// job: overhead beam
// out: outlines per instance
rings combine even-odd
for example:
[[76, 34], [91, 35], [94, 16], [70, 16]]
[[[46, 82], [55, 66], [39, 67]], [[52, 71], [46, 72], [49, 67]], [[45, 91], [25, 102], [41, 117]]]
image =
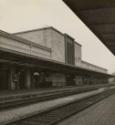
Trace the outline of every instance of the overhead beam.
[[89, 25], [94, 26], [102, 26], [111, 25], [115, 25], [115, 22], [108, 22], [104, 23], [100, 22], [99, 23], [95, 23], [91, 22], [93, 23], [89, 23]]
[[104, 42], [108, 45], [112, 46], [115, 45], [115, 40], [114, 42], [108, 41]]
[[113, 42], [112, 45], [113, 46], [107, 45], [106, 41], [111, 40], [111, 39], [114, 40], [114, 36], [111, 35], [114, 34], [115, 34], [115, 0], [63, 0], [73, 11], [91, 30], [109, 49], [115, 54], [115, 49], [114, 41], [110, 41]]
[[114, 1], [115, 0], [62, 0], [72, 9], [78, 9], [76, 10], [91, 8], [101, 8], [106, 7], [106, 8], [115, 6], [113, 5]]
[[104, 40], [106, 41], [111, 40], [109, 41], [114, 41], [115, 39], [115, 34], [109, 34], [105, 33], [107, 34], [102, 34]]

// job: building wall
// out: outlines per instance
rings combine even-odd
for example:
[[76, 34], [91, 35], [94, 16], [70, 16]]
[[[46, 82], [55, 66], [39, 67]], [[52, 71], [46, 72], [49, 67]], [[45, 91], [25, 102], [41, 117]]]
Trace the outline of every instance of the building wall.
[[0, 49], [5, 49], [11, 51], [13, 51], [19, 53], [26, 54], [34, 56], [42, 57], [47, 58], [51, 58], [51, 50], [48, 48], [43, 47], [35, 44], [33, 43], [34, 44], [27, 42], [23, 42], [16, 40], [15, 40], [8, 38], [0, 36]]
[[81, 61], [81, 67], [83, 67], [83, 68], [95, 71], [105, 73], [107, 73], [107, 70], [103, 68], [89, 63], [84, 61]]
[[50, 28], [51, 32], [50, 36], [47, 37], [48, 40], [46, 41], [51, 40], [51, 44], [52, 54], [52, 59], [57, 61], [65, 63], [65, 43], [63, 34], [58, 33], [57, 31], [51, 28], [51, 30]]
[[81, 52], [82, 54], [81, 49], [81, 45], [79, 45], [79, 44], [75, 42], [75, 65], [79, 67], [85, 68], [86, 69], [95, 71], [105, 73], [107, 73], [107, 70], [104, 68], [94, 65], [82, 60], [82, 56]]
[[95, 71], [105, 73], [107, 73], [107, 70], [101, 67], [94, 65], [82, 60], [81, 49], [81, 45], [75, 42], [75, 65], [79, 67], [85, 68], [86, 69]]
[[[73, 41], [74, 43], [74, 58], [75, 66], [81, 67], [86, 69], [95, 71], [105, 73], [107, 73], [107, 70], [98, 66], [94, 65], [84, 61], [82, 61], [81, 49], [81, 45], [74, 41], [74, 39], [70, 37], [65, 37], [65, 34], [60, 33], [60, 32], [55, 29], [51, 27], [47, 28], [44, 28], [27, 32], [24, 32], [17, 34], [16, 35], [24, 38], [31, 41], [44, 46], [47, 47], [51, 48], [52, 52], [51, 53], [51, 59], [53, 59], [53, 60], [65, 63], [67, 62], [66, 59], [67, 57], [65, 51], [66, 53], [66, 47], [65, 40], [68, 39], [69, 41]], [[72, 57], [71, 55], [70, 58]]]
[[[30, 32], [25, 32], [14, 34], [15, 35], [28, 40], [41, 45], [51, 48], [51, 41], [49, 41], [51, 40], [47, 41], [47, 37], [50, 36], [51, 32], [49, 29], [41, 29], [42, 30], [37, 29], [39, 30], [28, 31]], [[48, 30], [48, 32], [46, 31]]]
[[51, 53], [51, 59], [56, 60], [54, 61], [65, 62], [65, 48], [64, 35], [59, 32], [53, 28], [52, 27], [50, 28], [45, 28], [38, 30], [40, 29], [33, 31], [27, 32], [16, 34], [15, 35], [26, 39], [38, 44], [42, 45], [46, 47], [51, 48], [52, 52]]
[[[30, 31], [24, 32], [16, 34], [15, 35], [19, 37], [24, 38], [29, 41], [24, 42], [20, 40], [21, 41], [11, 39], [4, 37], [1, 36], [0, 39], [0, 47], [19, 52], [24, 53], [31, 55], [40, 57], [45, 58], [51, 59], [57, 61], [65, 63], [65, 43], [65, 35], [61, 33], [55, 29], [51, 27], [47, 28], [46, 28]], [[86, 69], [95, 71], [105, 73], [107, 73], [107, 70], [98, 66], [96, 66], [87, 62], [83, 61], [82, 62], [81, 55], [81, 45], [75, 42], [74, 43], [74, 49], [75, 55], [74, 53], [75, 59], [75, 66], [81, 67]]]
[[[6, 37], [3, 36], [5, 35], [0, 34], [0, 49], [8, 50], [9, 51], [16, 52], [33, 56], [40, 57], [47, 59], [55, 60], [56, 61], [61, 62], [64, 64], [66, 60], [65, 58], [66, 53], [65, 52], [66, 48], [65, 41], [65, 35], [53, 28], [46, 28], [44, 29], [38, 30], [16, 34], [14, 34], [18, 36], [17, 38], [13, 38], [13, 35], [11, 38], [6, 35]], [[71, 75], [68, 71], [68, 74], [60, 73], [53, 72], [51, 73], [47, 72], [50, 74], [45, 77], [45, 78], [47, 82], [48, 83], [53, 86], [61, 86], [70, 85], [77, 84], [75, 85], [98, 83], [103, 83], [107, 80], [105, 79], [104, 81], [104, 78], [91, 77], [92, 74], [88, 74], [88, 71], [85, 75], [78, 73], [80, 74], [73, 74]], [[80, 46], [77, 42], [76, 44], [73, 38], [72, 41], [74, 44], [74, 51], [73, 55], [75, 56], [75, 61], [74, 59], [75, 65], [85, 69], [101, 72], [105, 73], [108, 71], [105, 69], [86, 62], [81, 60], [81, 44]], [[26, 86], [31, 86], [29, 85], [31, 82], [31, 71], [25, 71], [26, 75], [26, 79], [28, 79], [26, 83]], [[12, 79], [12, 71], [13, 73], [16, 67], [15, 66], [11, 69], [9, 69], [10, 71], [10, 76]], [[14, 82], [10, 81], [11, 87], [13, 90], [13, 83]], [[71, 58], [71, 55], [68, 56]], [[21, 38], [21, 39], [19, 38], [20, 36]], [[69, 42], [71, 41], [70, 39]], [[29, 79], [29, 83], [28, 81]]]
[[46, 81], [50, 81], [52, 84], [52, 86], [65, 86], [66, 84], [66, 79], [64, 74], [60, 73], [50, 73], [46, 80]]

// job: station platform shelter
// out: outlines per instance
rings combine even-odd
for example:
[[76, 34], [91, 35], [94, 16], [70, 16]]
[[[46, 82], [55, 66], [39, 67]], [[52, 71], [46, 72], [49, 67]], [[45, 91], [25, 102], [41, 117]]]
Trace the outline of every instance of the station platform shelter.
[[76, 67], [69, 65], [64, 64], [38, 58], [31, 57], [8, 52], [0, 51], [0, 82], [1, 80], [0, 86], [0, 90], [17, 90], [24, 89], [41, 88], [56, 87], [60, 87], [78, 85], [82, 85], [86, 84], [86, 85], [90, 84], [92, 85], [97, 84], [108, 83], [108, 78], [112, 76], [111, 75], [105, 74], [83, 69], [78, 67]]
[[106, 69], [86, 62], [82, 60], [81, 59], [81, 45], [75, 41], [72, 37], [66, 34], [64, 34], [52, 27], [47, 27], [49, 28], [45, 28], [29, 31], [13, 34], [8, 33], [3, 31], [0, 31], [0, 81], [0, 90], [16, 90], [40, 88], [61, 87], [70, 86], [91, 85], [100, 84], [104, 84], [108, 83], [108, 79], [114, 76], [110, 75], [112, 74], [108, 74]]

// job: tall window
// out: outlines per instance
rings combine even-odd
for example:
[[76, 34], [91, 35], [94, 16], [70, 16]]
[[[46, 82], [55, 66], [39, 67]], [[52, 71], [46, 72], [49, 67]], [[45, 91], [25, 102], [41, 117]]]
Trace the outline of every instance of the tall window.
[[65, 60], [66, 64], [70, 64], [74, 65], [75, 61], [74, 52], [74, 39], [69, 36], [66, 34], [65, 35]]

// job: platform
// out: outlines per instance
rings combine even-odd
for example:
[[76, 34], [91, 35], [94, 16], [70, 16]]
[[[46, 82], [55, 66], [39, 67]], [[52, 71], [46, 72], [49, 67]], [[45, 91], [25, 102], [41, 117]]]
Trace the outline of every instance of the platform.
[[79, 90], [80, 89], [89, 87], [89, 85], [85, 85], [83, 86], [78, 86], [74, 87], [70, 86], [66, 87], [59, 87], [45, 88], [34, 89], [16, 90], [13, 91], [9, 90], [0, 91], [0, 100], [2, 98], [17, 97], [17, 96], [30, 95], [40, 94], [52, 92], [56, 91], [54, 92], [59, 91], [66, 90], [70, 89], [69, 90], [74, 88]]
[[102, 88], [110, 85], [108, 84], [101, 84], [99, 85], [93, 85], [92, 86], [90, 85], [76, 86], [72, 87], [74, 86], [59, 87], [45, 88], [34, 89], [20, 90], [16, 90], [12, 91], [8, 90], [0, 91], [0, 99], [4, 99], [5, 97], [5, 99], [15, 97], [27, 96], [25, 95], [29, 96], [27, 95], [38, 95], [47, 93], [51, 92], [64, 91], [68, 90], [66, 91], [70, 90], [71, 91], [72, 90], [73, 92], [73, 89], [77, 91], [84, 89], [82, 90], [85, 91], [85, 89], [90, 88], [94, 88], [95, 86], [95, 90], [97, 88], [103, 87]]
[[51, 108], [66, 104], [73, 102], [77, 100], [82, 99], [86, 97], [88, 97], [92, 95], [95, 95], [104, 91], [104, 89], [97, 89], [99, 90], [94, 90], [92, 91], [79, 94], [73, 95], [66, 97], [61, 98], [47, 101], [37, 103], [22, 107], [11, 109], [4, 111], [0, 111], [0, 125], [3, 125], [9, 122], [19, 120], [19, 119], [34, 115], [47, 110], [51, 109]]
[[73, 116], [65, 120], [58, 124], [59, 125], [115, 125], [115, 94], [111, 96], [96, 104], [81, 112], [80, 113]]

